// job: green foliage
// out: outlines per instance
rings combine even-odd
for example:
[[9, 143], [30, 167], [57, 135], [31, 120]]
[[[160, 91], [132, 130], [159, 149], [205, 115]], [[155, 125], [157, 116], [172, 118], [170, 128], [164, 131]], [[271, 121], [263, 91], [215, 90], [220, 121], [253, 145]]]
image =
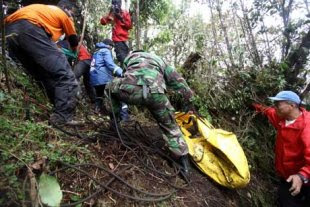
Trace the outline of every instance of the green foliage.
[[[167, 14], [169, 14], [173, 8], [172, 5], [171, 0], [155, 0], [153, 1], [140, 1], [140, 21], [144, 24], [148, 21], [152, 20], [156, 22], [156, 24], [164, 23], [162, 22], [167, 18]], [[136, 1], [138, 0], [133, 0], [132, 3], [132, 5], [136, 4]], [[131, 10], [133, 11], [133, 7]]]
[[[42, 105], [48, 105], [47, 99], [43, 96], [41, 91], [37, 86], [33, 84], [31, 79], [19, 70], [12, 68], [11, 71], [14, 75], [17, 85], [22, 88], [13, 87], [12, 94], [0, 92], [0, 154], [0, 183], [1, 181], [0, 191], [5, 199], [0, 199], [0, 206], [5, 205], [9, 201], [19, 202], [29, 197], [24, 191], [23, 184], [26, 175], [25, 170], [39, 160], [46, 159], [48, 167], [51, 169], [58, 165], [59, 161], [74, 164], [74, 163], [83, 162], [89, 158], [90, 153], [86, 146], [77, 146], [72, 142], [67, 140], [67, 136], [54, 129], [47, 124], [46, 117], [41, 109], [35, 104], [28, 102], [28, 109], [26, 110], [24, 94], [26, 90], [36, 102], [42, 101]], [[31, 115], [30, 120], [25, 120], [27, 110], [30, 110]], [[8, 185], [10, 188], [3, 188]], [[75, 154], [79, 153], [79, 157]]]
[[[239, 69], [232, 71], [223, 71], [223, 75], [205, 75], [208, 74], [215, 74], [212, 70], [218, 70], [212, 67], [208, 68], [206, 64], [201, 64], [203, 68], [196, 68], [197, 73], [189, 77], [187, 81], [196, 94], [195, 104], [199, 109], [200, 114], [207, 117], [212, 117], [211, 121], [216, 126], [236, 133], [237, 137], [245, 152], [250, 165], [251, 172], [259, 171], [264, 173], [264, 176], [268, 178], [274, 178], [275, 174], [273, 166], [273, 158], [274, 154], [273, 149], [275, 138], [275, 131], [264, 117], [256, 116], [254, 118], [255, 112], [250, 107], [252, 103], [256, 102], [269, 105], [267, 97], [273, 95], [282, 90], [286, 83], [284, 75], [287, 69], [287, 63], [273, 63], [262, 69], [255, 68]], [[256, 192], [251, 197], [252, 206], [273, 206], [275, 201], [268, 196], [275, 192], [271, 190], [259, 189], [267, 185], [271, 185], [272, 179], [263, 179], [251, 192]]]
[[55, 177], [50, 176], [45, 174], [43, 174], [40, 176], [39, 183], [39, 195], [42, 202], [42, 203], [52, 207], [57, 207], [59, 206], [62, 199], [62, 192], [58, 183]]

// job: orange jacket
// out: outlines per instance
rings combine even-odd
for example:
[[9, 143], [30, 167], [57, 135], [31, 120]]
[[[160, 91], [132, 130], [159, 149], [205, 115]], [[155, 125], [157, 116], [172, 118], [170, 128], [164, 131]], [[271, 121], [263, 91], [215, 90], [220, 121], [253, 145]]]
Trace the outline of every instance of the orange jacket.
[[76, 32], [73, 21], [67, 15], [63, 10], [56, 6], [51, 5], [35, 4], [30, 5], [22, 8], [10, 15], [5, 19], [5, 23], [7, 24], [23, 19], [27, 20], [32, 23], [40, 27], [43, 27], [47, 33], [51, 35], [53, 41], [57, 41], [64, 32], [68, 36], [72, 35], [76, 35]]

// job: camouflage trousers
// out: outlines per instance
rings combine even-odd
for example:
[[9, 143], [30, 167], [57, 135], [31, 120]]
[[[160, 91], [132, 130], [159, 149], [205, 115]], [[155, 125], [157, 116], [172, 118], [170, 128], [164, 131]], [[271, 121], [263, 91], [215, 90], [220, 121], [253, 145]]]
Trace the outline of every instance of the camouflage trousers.
[[116, 115], [119, 113], [120, 106], [120, 102], [124, 102], [128, 104], [139, 105], [144, 106], [150, 111], [153, 116], [157, 121], [160, 128], [163, 133], [163, 137], [171, 152], [177, 157], [179, 157], [188, 154], [188, 148], [181, 131], [179, 127], [176, 122], [174, 115], [174, 109], [169, 100], [165, 94], [157, 93], [143, 93], [143, 87], [138, 85], [120, 84], [115, 78], [114, 81], [108, 84], [106, 88], [106, 95], [109, 95], [112, 101], [113, 110]]

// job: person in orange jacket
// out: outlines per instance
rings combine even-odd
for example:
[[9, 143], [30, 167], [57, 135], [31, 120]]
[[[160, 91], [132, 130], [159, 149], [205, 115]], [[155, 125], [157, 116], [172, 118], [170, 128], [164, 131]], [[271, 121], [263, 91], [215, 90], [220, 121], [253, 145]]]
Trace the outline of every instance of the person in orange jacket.
[[274, 101], [274, 107], [269, 107], [259, 104], [253, 104], [256, 111], [261, 112], [266, 116], [277, 131], [277, 134], [275, 146], [275, 165], [276, 171], [280, 178], [280, 182], [278, 190], [279, 202], [279, 207], [305, 207], [310, 205], [310, 186], [308, 182], [310, 178], [310, 112], [306, 111], [304, 108], [300, 107], [301, 101], [298, 95], [291, 91], [281, 91], [274, 97], [268, 97]]
[[112, 35], [112, 39], [114, 43], [114, 46], [117, 59], [119, 61], [120, 65], [122, 65], [124, 60], [129, 53], [129, 48], [127, 44], [127, 43], [129, 36], [129, 30], [132, 29], [132, 24], [130, 15], [128, 11], [120, 9], [122, 8], [122, 4], [121, 0], [112, 0], [112, 6], [110, 11], [109, 14], [101, 18], [101, 21], [100, 21], [102, 25], [113, 24]]
[[53, 111], [49, 119], [50, 123], [59, 124], [73, 124], [77, 123], [72, 120], [77, 102], [78, 84], [67, 60], [65, 56], [57, 47], [55, 43], [63, 33], [67, 36], [71, 47], [74, 51], [78, 44], [78, 39], [72, 18], [74, 6], [63, 0], [61, 0], [57, 6], [38, 4], [32, 4], [22, 8], [5, 18], [5, 28], [9, 52], [12, 57], [20, 61], [30, 75], [32, 75], [38, 83], [44, 87], [51, 102], [54, 106]]

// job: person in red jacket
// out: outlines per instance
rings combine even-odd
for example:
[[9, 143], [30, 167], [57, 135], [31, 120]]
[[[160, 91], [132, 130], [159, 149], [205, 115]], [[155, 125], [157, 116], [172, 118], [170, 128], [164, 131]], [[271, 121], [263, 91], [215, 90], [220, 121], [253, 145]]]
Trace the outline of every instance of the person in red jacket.
[[270, 97], [268, 98], [274, 101], [274, 107], [267, 107], [260, 104], [253, 104], [256, 111], [261, 112], [266, 116], [277, 131], [275, 147], [275, 165], [276, 171], [281, 180], [278, 190], [279, 200], [279, 207], [305, 207], [310, 205], [310, 186], [308, 182], [310, 178], [310, 112], [306, 111], [304, 108], [300, 107], [301, 101], [298, 95], [291, 91], [281, 91], [274, 97]]
[[[77, 51], [72, 51], [70, 47], [69, 42], [65, 39], [57, 42], [57, 45], [62, 51], [66, 56], [68, 61], [71, 66], [74, 66], [73, 69], [74, 74], [79, 83], [80, 79], [83, 75], [83, 81], [86, 93], [89, 97], [89, 98], [92, 104], [93, 102], [94, 104], [96, 96], [95, 93], [95, 89], [91, 86], [90, 81], [90, 74], [89, 74], [92, 57], [92, 56], [86, 47], [82, 44], [80, 45], [79, 50], [77, 55]], [[73, 63], [76, 62], [76, 64]]]
[[125, 58], [129, 53], [129, 48], [126, 42], [128, 41], [129, 35], [129, 30], [132, 29], [132, 24], [130, 15], [128, 11], [120, 9], [122, 5], [121, 0], [112, 0], [112, 6], [110, 11], [109, 14], [101, 18], [101, 21], [100, 21], [102, 25], [113, 24], [112, 35], [112, 39], [114, 43], [114, 46], [117, 59], [119, 61], [120, 65], [122, 65]]
[[92, 103], [96, 102], [95, 101], [96, 96], [95, 93], [95, 89], [91, 86], [90, 81], [90, 74], [89, 74], [92, 57], [92, 56], [84, 45], [82, 44], [79, 49], [78, 58], [77, 56], [78, 61], [74, 67], [73, 71], [78, 81], [82, 75], [83, 77], [83, 81], [87, 95], [88, 95], [91, 102]]

